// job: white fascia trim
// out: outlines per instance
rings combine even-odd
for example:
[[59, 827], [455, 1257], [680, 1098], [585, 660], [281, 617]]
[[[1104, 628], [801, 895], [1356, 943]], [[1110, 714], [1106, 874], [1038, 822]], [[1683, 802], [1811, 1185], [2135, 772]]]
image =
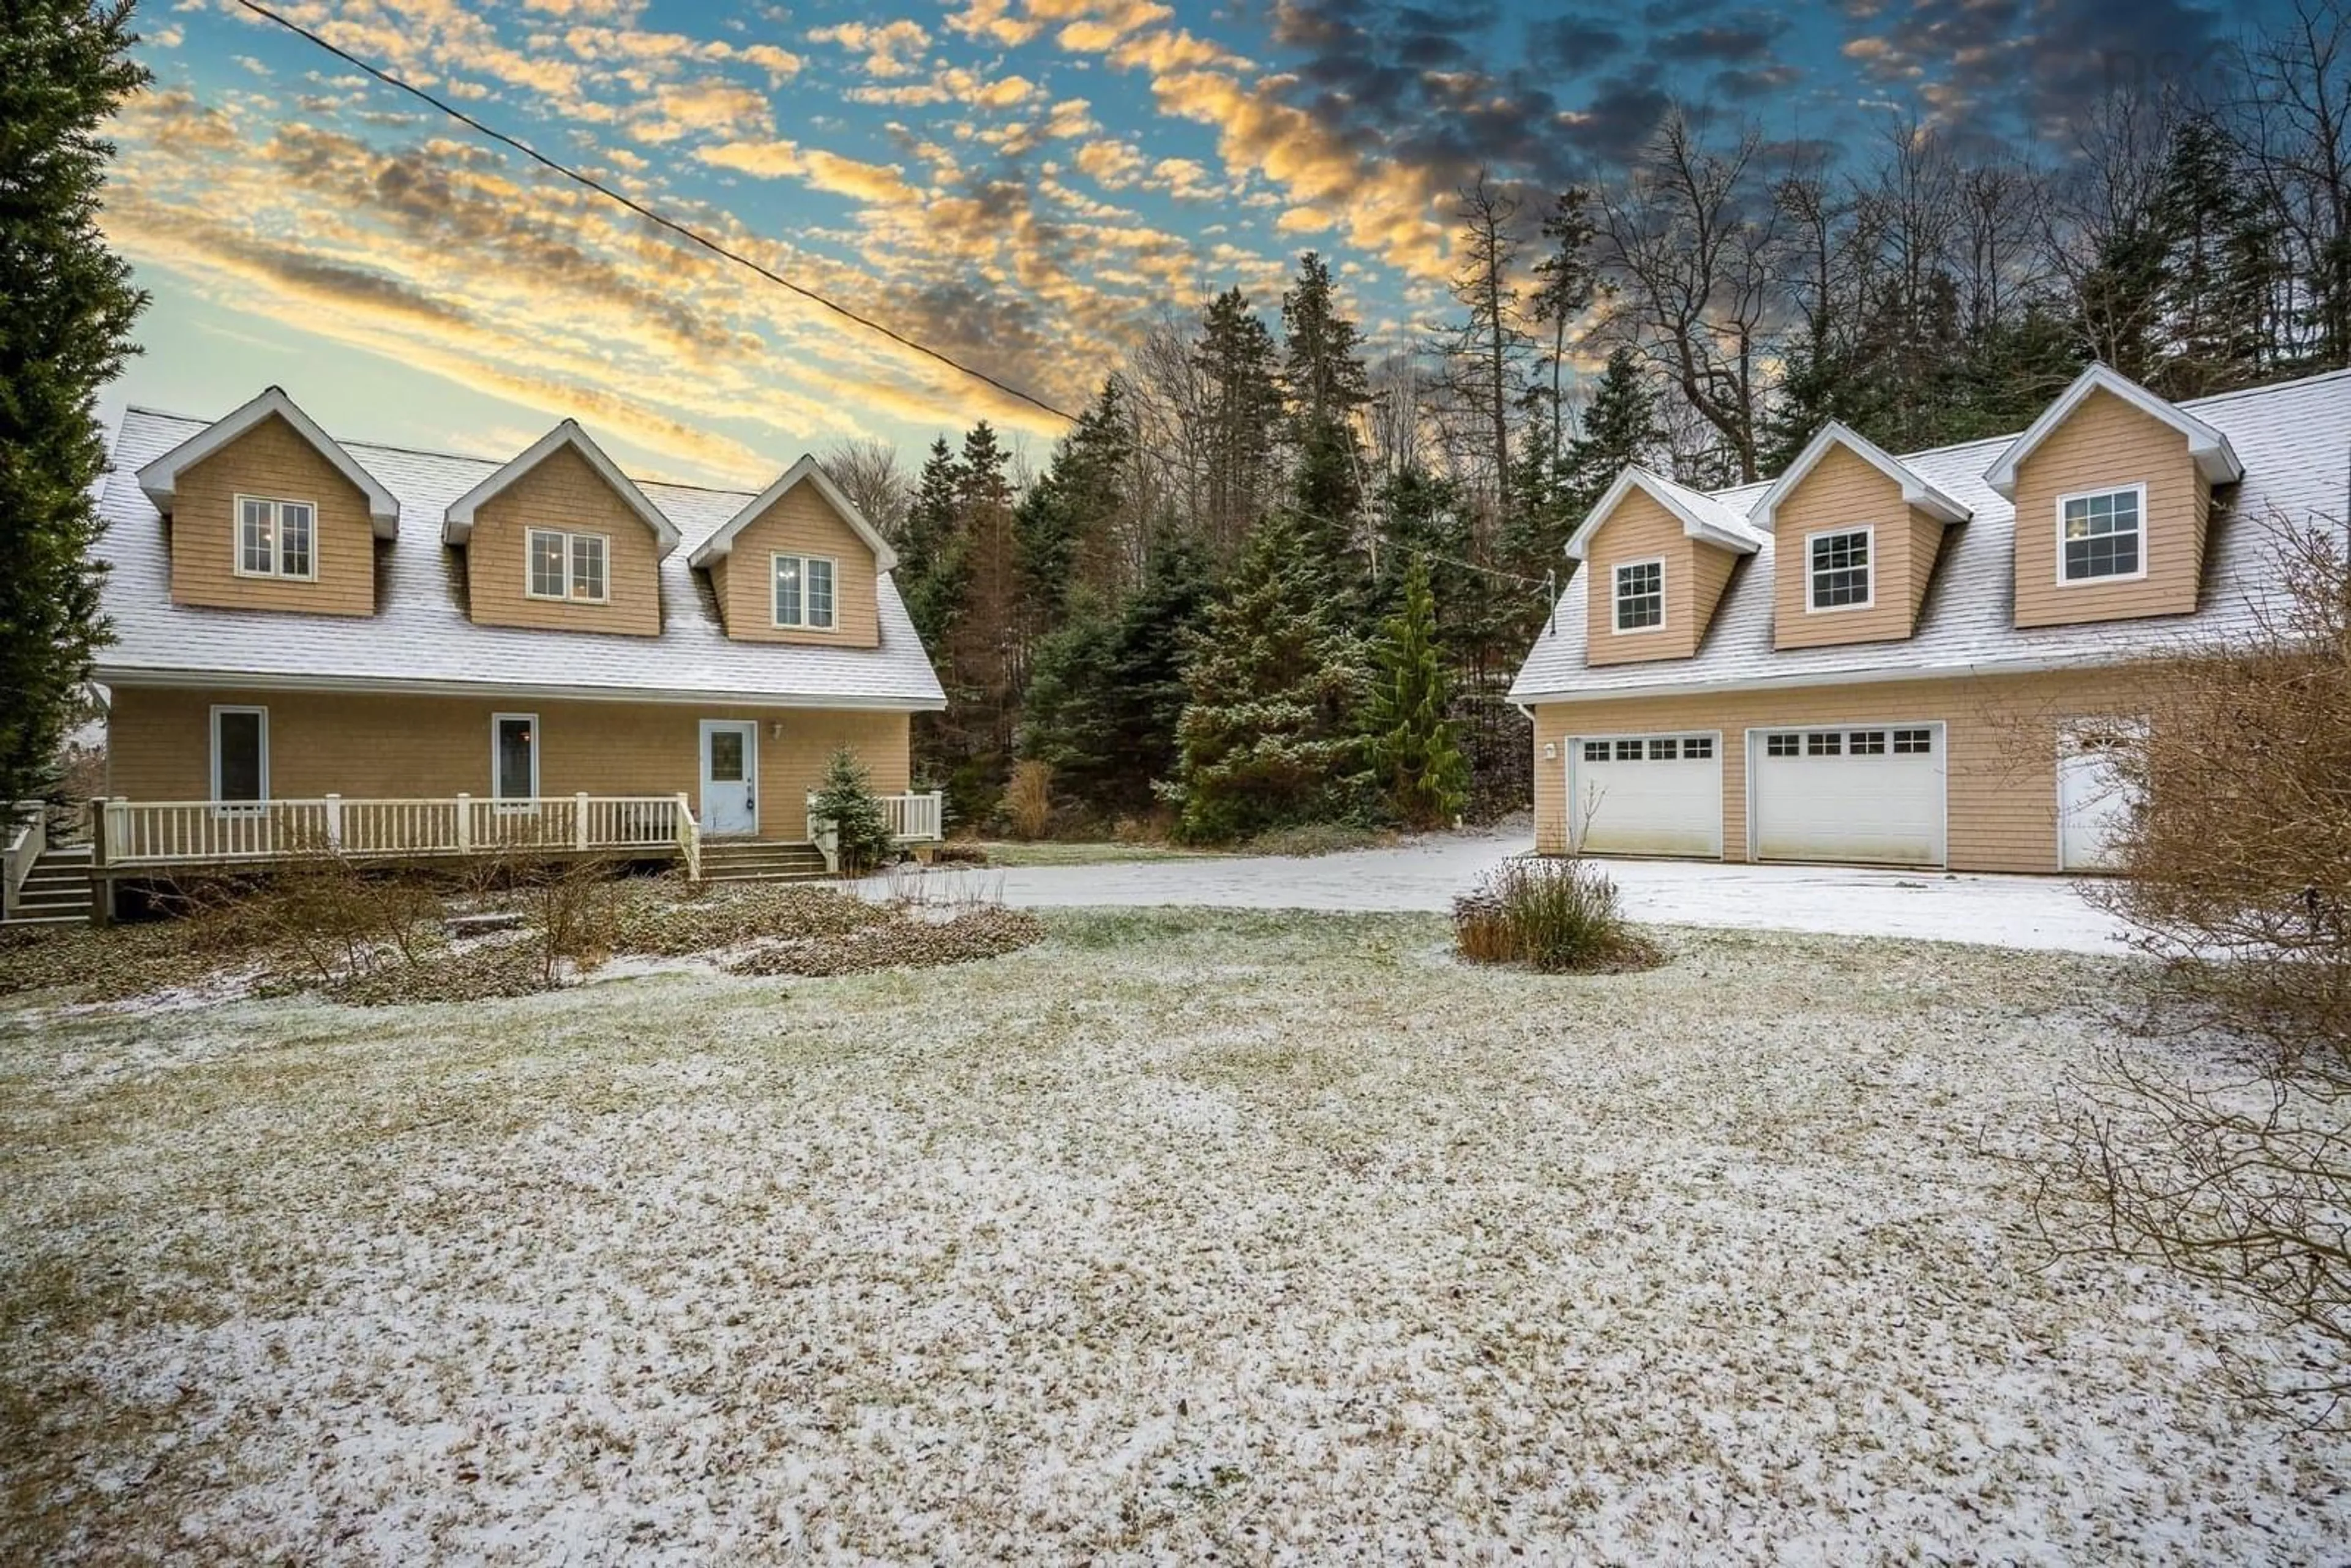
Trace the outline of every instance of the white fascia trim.
[[1844, 446], [1899, 486], [1905, 503], [1948, 525], [1970, 521], [1971, 511], [1948, 497], [1874, 443], [1835, 420], [1828, 422], [1751, 508], [1747, 518], [1753, 527], [1774, 530], [1777, 508], [1834, 446]]
[[583, 457], [642, 521], [654, 533], [659, 544], [657, 557], [666, 557], [681, 541], [675, 527], [574, 421], [567, 418], [518, 455], [503, 465], [448, 507], [444, 514], [444, 542], [453, 546], [464, 546], [469, 538], [478, 507], [506, 489], [560, 447], [569, 446]]
[[2242, 467], [2225, 434], [2102, 364], [2093, 364], [2022, 434], [2006, 448], [1984, 476], [1989, 486], [2004, 497], [2014, 500], [2017, 470], [2022, 463], [2093, 392], [2105, 391], [2177, 431], [2188, 439], [2189, 454], [2210, 484], [2231, 483], [2242, 477]]
[[885, 538], [830, 478], [813, 455], [804, 455], [717, 530], [689, 559], [690, 567], [704, 569], [730, 553], [735, 538], [800, 483], [810, 483], [873, 554], [878, 572], [893, 571], [898, 559]]
[[1520, 705], [1656, 698], [1689, 695], [1879, 684], [1890, 682], [2058, 673], [2126, 664], [2160, 657], [2158, 653], [2141, 651], [2105, 657], [1994, 660], [1959, 664], [1731, 679], [1598, 690], [1510, 691], [1506, 699]]
[[[1565, 552], [1573, 560], [1586, 561], [1589, 540], [1625, 496], [1637, 487], [1682, 523], [1685, 535], [1740, 554], [1753, 554], [1761, 547], [1744, 532], [1744, 523], [1719, 503], [1667, 481], [1637, 465], [1627, 465], [1567, 542]], [[1722, 515], [1708, 517], [1701, 507]]]
[[902, 712], [943, 711], [946, 699], [807, 694], [732, 692], [707, 688], [601, 687], [526, 683], [272, 674], [225, 671], [108, 666], [92, 674], [118, 688], [162, 686], [222, 690], [280, 690], [361, 695], [381, 694], [665, 704]]
[[249, 402], [137, 470], [137, 483], [160, 512], [170, 515], [173, 508], [177, 478], [180, 473], [218, 451], [273, 415], [285, 419], [302, 438], [366, 497], [374, 536], [390, 540], [397, 536], [401, 504], [393, 495], [300, 409], [281, 389], [272, 385]]

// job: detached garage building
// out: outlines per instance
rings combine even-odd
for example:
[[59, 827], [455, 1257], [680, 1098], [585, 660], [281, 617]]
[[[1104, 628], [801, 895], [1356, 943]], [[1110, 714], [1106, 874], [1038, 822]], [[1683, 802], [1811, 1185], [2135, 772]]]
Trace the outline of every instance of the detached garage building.
[[2114, 817], [2127, 807], [2103, 760], [2106, 747], [2144, 711], [2147, 661], [2241, 633], [2285, 600], [2274, 554], [2274, 523], [2339, 516], [2351, 436], [2351, 372], [2175, 404], [2094, 366], [2022, 434], [1896, 457], [1832, 423], [1774, 483], [1704, 495], [1638, 467], [1626, 469], [1566, 547], [1583, 569], [1528, 657], [1511, 695], [1535, 720], [1537, 847], [1541, 851], [2043, 873], [2100, 869]]

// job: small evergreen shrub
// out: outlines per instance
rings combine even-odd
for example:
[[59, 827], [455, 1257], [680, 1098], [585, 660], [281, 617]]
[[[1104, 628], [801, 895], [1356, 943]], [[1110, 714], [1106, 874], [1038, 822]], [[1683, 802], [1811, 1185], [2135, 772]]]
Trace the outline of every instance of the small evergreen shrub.
[[1625, 922], [1613, 881], [1588, 862], [1572, 858], [1557, 860], [1513, 859], [1489, 873], [1476, 890], [1454, 900], [1457, 953], [1469, 962], [1521, 964], [1543, 973], [1622, 972], [1653, 967], [1664, 961], [1661, 950]]
[[892, 852], [894, 843], [879, 800], [872, 787], [869, 773], [852, 748], [842, 747], [833, 752], [810, 814], [820, 826], [829, 825], [834, 833], [839, 867], [843, 875], [859, 875], [882, 863]]

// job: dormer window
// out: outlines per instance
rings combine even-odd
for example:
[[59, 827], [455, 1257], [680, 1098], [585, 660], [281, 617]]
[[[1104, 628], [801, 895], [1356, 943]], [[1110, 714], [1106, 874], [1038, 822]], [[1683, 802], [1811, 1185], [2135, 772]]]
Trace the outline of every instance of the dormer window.
[[2144, 576], [2145, 561], [2142, 535], [2146, 488], [2143, 485], [2105, 491], [2060, 497], [2058, 581], [2063, 584]]
[[238, 525], [235, 573], [239, 576], [316, 580], [315, 509], [310, 503], [240, 496], [236, 499]]
[[1621, 632], [1659, 628], [1664, 623], [1663, 562], [1661, 559], [1616, 565], [1614, 569], [1614, 631]]
[[772, 556], [773, 623], [779, 628], [828, 631], [835, 629], [835, 561], [825, 558], [779, 553]]
[[525, 591], [529, 598], [600, 604], [607, 601], [607, 536], [601, 535], [533, 528], [528, 531], [528, 579]]
[[1808, 608], [1813, 611], [1869, 608], [1874, 604], [1873, 528], [1863, 528], [1816, 533], [1807, 536]]

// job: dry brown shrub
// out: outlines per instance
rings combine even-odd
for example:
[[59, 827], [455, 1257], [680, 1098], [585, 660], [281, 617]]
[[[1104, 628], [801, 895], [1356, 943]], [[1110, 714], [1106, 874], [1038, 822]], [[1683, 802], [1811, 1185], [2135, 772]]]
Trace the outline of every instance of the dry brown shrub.
[[1029, 759], [1014, 765], [1002, 799], [1002, 809], [1013, 837], [1029, 841], [1044, 838], [1050, 824], [1052, 768], [1049, 763]]
[[2231, 646], [2183, 651], [2151, 683], [2147, 723], [2109, 735], [2108, 759], [2130, 804], [2110, 842], [2124, 874], [2089, 888], [2093, 899], [2127, 923], [2129, 940], [2154, 960], [2137, 1023], [2166, 1048], [2114, 1050], [2066, 1093], [2041, 1197], [2043, 1228], [2061, 1249], [2160, 1263], [2255, 1301], [2326, 1345], [2334, 1364], [2303, 1380], [2303, 1391], [2340, 1398], [2351, 1385], [2351, 574], [2335, 528], [2273, 524], [2288, 601]]
[[1593, 864], [1577, 857], [1508, 860], [1487, 875], [1474, 891], [1455, 899], [1453, 911], [1458, 955], [1473, 963], [1519, 963], [1546, 973], [1615, 973], [1653, 967], [1665, 961], [1662, 951], [1625, 919], [1614, 882]]

